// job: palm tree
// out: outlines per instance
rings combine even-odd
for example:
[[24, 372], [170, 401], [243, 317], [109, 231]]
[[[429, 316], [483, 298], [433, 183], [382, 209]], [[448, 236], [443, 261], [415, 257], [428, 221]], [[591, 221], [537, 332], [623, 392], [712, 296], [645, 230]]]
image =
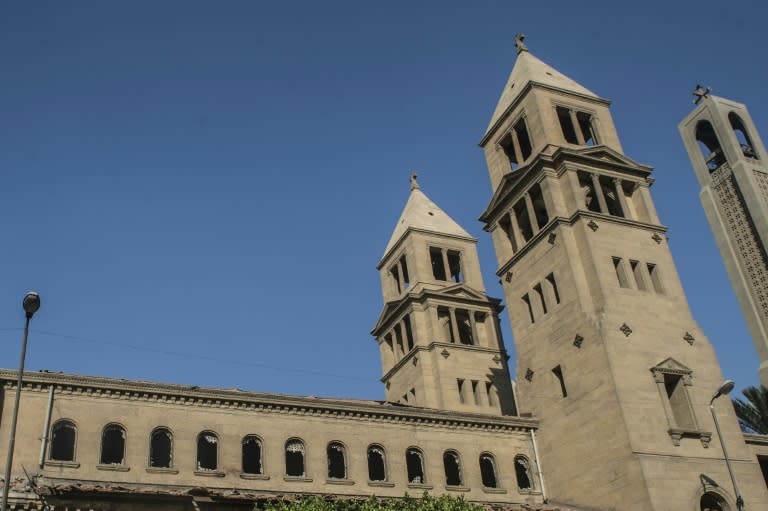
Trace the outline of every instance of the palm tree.
[[742, 430], [749, 433], [768, 434], [768, 388], [762, 386], [745, 388], [742, 392], [747, 401], [737, 398], [732, 400], [736, 414]]

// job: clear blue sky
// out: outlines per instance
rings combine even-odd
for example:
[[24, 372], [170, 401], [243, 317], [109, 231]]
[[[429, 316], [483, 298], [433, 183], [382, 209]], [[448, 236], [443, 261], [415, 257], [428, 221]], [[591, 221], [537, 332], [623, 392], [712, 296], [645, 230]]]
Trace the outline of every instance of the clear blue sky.
[[[514, 60], [513, 35], [522, 30], [533, 54], [614, 103], [612, 111], [627, 156], [656, 168], [652, 191], [696, 319], [714, 345], [726, 375], [743, 387], [757, 383], [757, 358], [698, 199], [698, 186], [675, 126], [692, 108], [690, 93], [697, 82], [712, 86], [716, 94], [747, 103], [761, 133], [768, 137], [766, 2], [589, 2], [210, 2], [136, 1], [4, 2], [0, 5], [0, 215], [3, 249], [0, 253], [0, 366], [16, 368], [23, 318], [20, 301], [27, 290], [39, 290], [43, 303], [30, 338], [27, 368], [287, 393], [382, 398], [378, 349], [369, 332], [383, 306], [376, 266], [406, 199], [409, 172], [418, 170], [423, 190], [478, 239], [488, 294], [501, 297], [490, 238], [477, 220], [492, 194], [479, 142]], [[506, 345], [513, 347], [505, 317]]]

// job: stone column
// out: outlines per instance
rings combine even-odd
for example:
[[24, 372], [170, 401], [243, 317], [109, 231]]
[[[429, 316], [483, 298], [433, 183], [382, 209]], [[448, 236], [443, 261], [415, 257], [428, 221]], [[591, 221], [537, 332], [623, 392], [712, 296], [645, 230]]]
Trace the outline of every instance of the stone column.
[[584, 137], [581, 131], [576, 112], [573, 110], [569, 110], [570, 117], [571, 119], [578, 143], [580, 145], [585, 145]]
[[599, 174], [595, 173], [590, 173], [591, 178], [593, 186], [593, 192], [597, 198], [601, 213], [605, 214], [609, 214], [607, 204], [604, 196], [602, 187], [599, 180]]
[[453, 342], [459, 344], [460, 342], [460, 337], [454, 308], [450, 306], [449, 310], [451, 325], [451, 330], [453, 338]]
[[626, 200], [622, 184], [622, 180], [619, 178], [613, 178], [613, 182], [619, 203], [621, 207], [622, 213], [626, 219], [630, 217], [630, 212]]
[[539, 232], [539, 228], [538, 223], [530, 194], [531, 193], [525, 192], [524, 198], [530, 222], [534, 236]]
[[510, 208], [509, 214], [512, 231], [513, 236], [516, 242], [517, 250], [519, 250], [525, 243], [525, 241], [520, 230], [516, 213], [514, 208]]

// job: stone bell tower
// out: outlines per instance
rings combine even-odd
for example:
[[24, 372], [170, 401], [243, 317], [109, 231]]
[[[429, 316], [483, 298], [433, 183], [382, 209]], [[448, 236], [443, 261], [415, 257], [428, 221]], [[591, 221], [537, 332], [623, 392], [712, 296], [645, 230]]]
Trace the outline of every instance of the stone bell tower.
[[[652, 168], [625, 157], [609, 110], [610, 103], [532, 55], [518, 35], [516, 62], [480, 144], [485, 153], [494, 195], [481, 218], [494, 243], [517, 352], [516, 369], [518, 408], [540, 418], [539, 439], [544, 476], [551, 499], [598, 509], [672, 511], [702, 509], [714, 502], [726, 509], [735, 510], [735, 499], [708, 406], [711, 396], [724, 381], [714, 351], [692, 316], [665, 237], [666, 228], [658, 219], [650, 193]], [[768, 509], [768, 495], [758, 465], [747, 450], [731, 405], [724, 398], [714, 403], [742, 493], [749, 509]]]
[[387, 401], [425, 407], [479, 413], [514, 415], [515, 409], [506, 355], [499, 328], [500, 300], [488, 297], [485, 293], [476, 248], [476, 240], [461, 227], [421, 191], [414, 173], [411, 177], [410, 195], [377, 269], [380, 273], [385, 306], [372, 333], [380, 347]]
[[711, 96], [708, 89], [697, 86], [695, 93], [697, 107], [680, 123], [679, 128], [701, 188], [700, 198], [748, 326], [760, 360], [759, 374], [762, 385], [768, 385], [768, 155], [745, 106], [727, 99]]

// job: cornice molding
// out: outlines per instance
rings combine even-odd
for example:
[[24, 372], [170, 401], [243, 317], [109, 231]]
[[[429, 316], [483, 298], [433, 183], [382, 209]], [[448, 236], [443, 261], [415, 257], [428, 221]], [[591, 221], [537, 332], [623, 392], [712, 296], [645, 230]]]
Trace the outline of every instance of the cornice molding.
[[[496, 416], [396, 405], [381, 401], [356, 402], [330, 398], [305, 397], [251, 392], [235, 389], [221, 389], [109, 378], [55, 373], [25, 373], [22, 387], [26, 391], [46, 393], [53, 384], [59, 396], [81, 396], [89, 398], [123, 400], [199, 407], [298, 415], [307, 415], [357, 421], [417, 424], [462, 429], [518, 431], [537, 429], [538, 419]], [[0, 381], [6, 390], [15, 389], [18, 372], [0, 368]]]

